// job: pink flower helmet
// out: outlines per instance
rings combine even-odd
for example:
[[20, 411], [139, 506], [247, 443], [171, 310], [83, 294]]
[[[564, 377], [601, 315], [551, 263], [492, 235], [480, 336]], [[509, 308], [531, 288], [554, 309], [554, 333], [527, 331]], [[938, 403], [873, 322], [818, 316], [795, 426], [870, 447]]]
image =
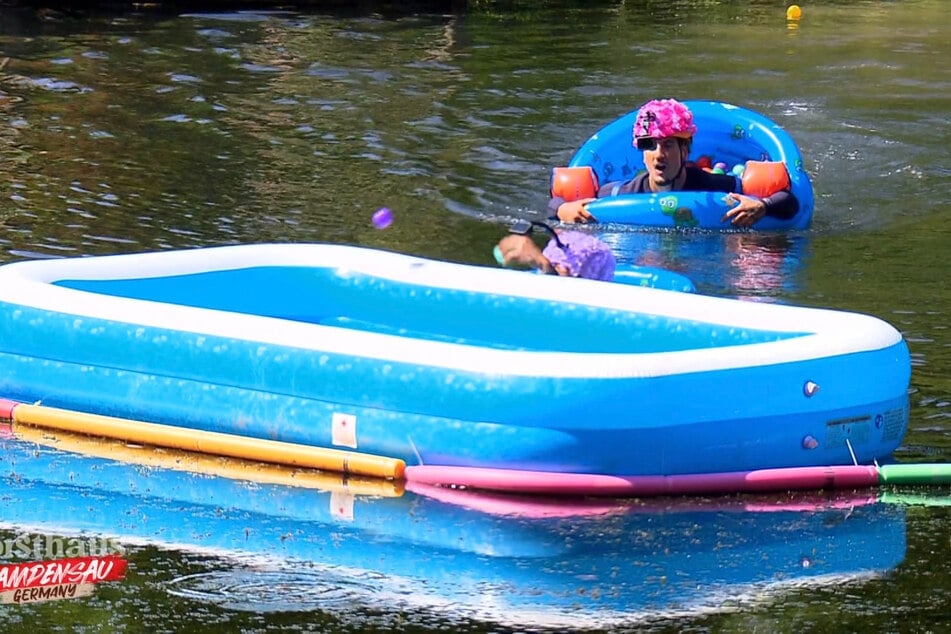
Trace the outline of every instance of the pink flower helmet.
[[689, 139], [696, 133], [697, 129], [693, 122], [693, 114], [684, 104], [674, 99], [651, 100], [640, 108], [637, 114], [633, 128], [634, 145], [640, 149], [652, 149], [637, 143], [639, 139], [647, 139], [658, 140], [670, 137]]

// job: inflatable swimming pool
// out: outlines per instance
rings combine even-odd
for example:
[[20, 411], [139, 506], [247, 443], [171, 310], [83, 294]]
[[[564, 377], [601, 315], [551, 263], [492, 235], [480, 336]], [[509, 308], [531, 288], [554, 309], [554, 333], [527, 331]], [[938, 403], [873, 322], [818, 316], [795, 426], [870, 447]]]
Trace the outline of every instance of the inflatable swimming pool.
[[[814, 194], [810, 179], [804, 168], [800, 151], [788, 132], [765, 116], [738, 106], [712, 101], [684, 101], [693, 113], [698, 130], [691, 149], [690, 160], [699, 164], [725, 164], [727, 173], [749, 161], [776, 161], [785, 164], [792, 192], [799, 201], [799, 212], [789, 220], [765, 217], [754, 225], [755, 230], [801, 230], [810, 227], [814, 205]], [[599, 199], [586, 206], [600, 223], [616, 223], [657, 227], [693, 227], [707, 229], [735, 229], [728, 223], [724, 224], [721, 219], [730, 206], [726, 203], [722, 192], [673, 192], [662, 194], [623, 194]], [[632, 128], [637, 113], [636, 109], [608, 124], [585, 142], [570, 160], [569, 167], [592, 167], [600, 184], [629, 180], [644, 168], [642, 153], [632, 146]]]
[[464, 265], [344, 245], [272, 244], [13, 263], [0, 269], [0, 396], [17, 401], [181, 427], [321, 447], [345, 449], [400, 459], [410, 466], [472, 467], [581, 475], [660, 476], [860, 463], [886, 458], [900, 443], [908, 422], [909, 351], [899, 332], [878, 318], [845, 312], [749, 302], [625, 285]]

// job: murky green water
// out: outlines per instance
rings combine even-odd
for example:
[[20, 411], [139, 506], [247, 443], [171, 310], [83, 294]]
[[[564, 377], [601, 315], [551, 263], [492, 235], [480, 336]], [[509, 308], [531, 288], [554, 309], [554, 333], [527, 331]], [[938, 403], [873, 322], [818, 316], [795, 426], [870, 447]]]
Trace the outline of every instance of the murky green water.
[[[854, 310], [878, 315], [902, 329], [913, 355], [911, 428], [898, 458], [947, 462], [951, 456], [951, 353], [949, 277], [951, 33], [943, 0], [803, 3], [803, 19], [787, 24], [781, 2], [577, 2], [484, 4], [461, 13], [261, 12], [179, 15], [134, 12], [103, 15], [0, 9], [0, 161], [0, 261], [267, 241], [341, 241], [490, 266], [492, 246], [512, 217], [537, 217], [545, 205], [549, 168], [566, 162], [579, 143], [606, 122], [655, 96], [718, 99], [758, 110], [788, 128], [803, 150], [816, 190], [816, 219], [811, 231], [791, 236], [681, 234], [601, 228], [621, 259], [668, 266], [689, 273], [704, 292]], [[90, 598], [24, 606], [0, 605], [0, 629], [7, 631], [200, 631], [204, 628], [251, 631], [501, 631], [530, 629], [545, 622], [541, 615], [502, 609], [506, 589], [541, 596], [574, 594], [575, 616], [602, 615], [589, 592], [613, 587], [625, 618], [601, 628], [671, 631], [940, 631], [951, 619], [949, 507], [853, 503], [854, 511], [743, 516], [734, 523], [719, 513], [660, 520], [625, 510], [618, 519], [504, 520], [483, 527], [484, 515], [462, 513], [400, 533], [286, 515], [226, 508], [202, 530], [291, 529], [318, 532], [304, 540], [334, 569], [273, 568], [172, 544], [159, 523], [147, 524], [157, 501], [143, 498], [124, 507], [66, 483], [55, 500], [27, 491], [0, 496], [3, 537], [24, 529], [15, 501], [82, 512], [113, 508], [117, 529], [146, 523], [141, 543], [129, 545], [130, 571], [125, 581], [101, 586]], [[806, 530], [828, 530], [824, 558], [796, 552], [800, 572], [763, 572], [773, 585], [734, 583], [714, 595], [718, 570], [757, 570], [757, 561], [782, 559]], [[434, 536], [481, 529], [492, 548], [506, 548], [538, 530], [553, 547], [538, 558], [452, 552]], [[692, 594], [651, 594], [667, 610], [645, 608], [633, 578], [601, 566], [615, 558], [620, 571], [652, 566], [657, 587], [696, 588]], [[369, 501], [383, 527], [429, 506], [408, 492], [394, 505]], [[355, 540], [366, 542], [365, 568], [349, 571], [333, 546]], [[851, 556], [836, 576], [806, 583], [801, 574], [833, 559], [828, 552]], [[696, 529], [699, 555], [680, 559], [657, 556]], [[431, 587], [383, 584], [415, 563]], [[368, 217], [384, 204], [397, 219], [385, 232], [374, 229]], [[546, 570], [532, 588], [511, 586], [525, 569]], [[201, 510], [193, 495], [174, 496], [184, 516]], [[880, 527], [884, 532], [835, 534], [838, 525]], [[568, 546], [583, 542], [603, 556], [587, 560]], [[472, 592], [437, 602], [453, 584]], [[281, 549], [282, 540], [260, 538], [259, 547]], [[102, 532], [110, 521], [107, 514], [86, 529]], [[774, 536], [768, 543], [751, 542], [753, 533]], [[208, 542], [197, 527], [192, 546]], [[928, 492], [947, 500], [947, 489]]]

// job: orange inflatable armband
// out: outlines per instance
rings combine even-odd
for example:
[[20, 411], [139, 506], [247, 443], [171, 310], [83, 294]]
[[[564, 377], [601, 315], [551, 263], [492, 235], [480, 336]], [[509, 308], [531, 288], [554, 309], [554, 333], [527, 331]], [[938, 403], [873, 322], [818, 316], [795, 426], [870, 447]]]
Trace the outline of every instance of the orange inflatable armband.
[[790, 188], [790, 179], [784, 163], [776, 161], [755, 161], [751, 160], [747, 162], [741, 178], [743, 194], [751, 195], [761, 198], [765, 198], [772, 194]]
[[556, 167], [552, 169], [551, 186], [551, 197], [559, 197], [569, 202], [585, 198], [595, 198], [599, 190], [597, 175], [589, 165], [581, 167]]

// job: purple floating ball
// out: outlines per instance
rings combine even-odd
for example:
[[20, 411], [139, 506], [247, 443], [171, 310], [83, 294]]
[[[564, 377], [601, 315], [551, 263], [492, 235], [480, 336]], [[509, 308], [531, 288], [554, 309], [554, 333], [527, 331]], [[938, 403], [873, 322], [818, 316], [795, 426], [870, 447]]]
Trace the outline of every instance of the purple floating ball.
[[719, 169], [725, 172], [727, 168], [728, 167], [726, 163], [722, 162], [718, 162], [714, 164], [713, 169]]
[[390, 209], [385, 206], [374, 213], [372, 217], [372, 224], [378, 229], [383, 229], [389, 226], [393, 220], [393, 215]]

